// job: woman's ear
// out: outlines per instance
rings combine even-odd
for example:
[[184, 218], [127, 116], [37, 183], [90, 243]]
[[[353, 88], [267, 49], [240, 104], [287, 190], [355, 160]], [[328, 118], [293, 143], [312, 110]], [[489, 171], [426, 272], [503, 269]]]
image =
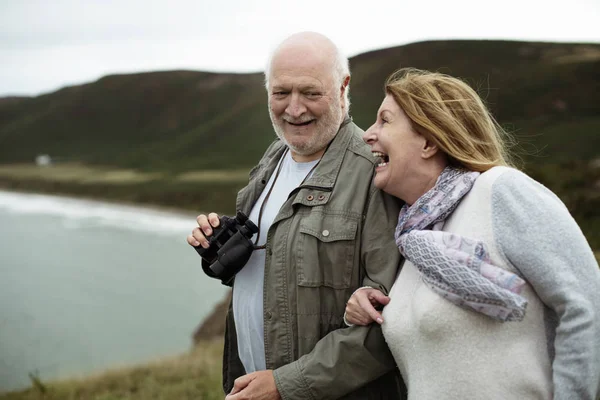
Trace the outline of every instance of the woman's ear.
[[428, 159], [436, 155], [439, 151], [439, 147], [432, 141], [426, 138], [424, 139], [421, 155], [423, 159]]

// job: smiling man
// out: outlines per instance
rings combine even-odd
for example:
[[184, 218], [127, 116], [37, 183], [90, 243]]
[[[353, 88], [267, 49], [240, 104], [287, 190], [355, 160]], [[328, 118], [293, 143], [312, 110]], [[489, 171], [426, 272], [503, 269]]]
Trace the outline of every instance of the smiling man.
[[290, 148], [294, 159], [299, 162], [312, 161], [321, 157], [326, 147], [336, 135], [349, 107], [348, 95], [350, 78], [346, 61], [335, 57], [339, 52], [331, 42], [322, 38], [310, 40], [310, 34], [294, 36], [282, 44], [272, 58], [270, 65], [266, 73], [266, 86], [269, 93], [269, 112], [275, 131], [280, 139]]
[[[387, 293], [396, 274], [400, 258], [393, 236], [400, 203], [373, 187], [374, 158], [361, 138], [364, 132], [352, 122], [348, 114], [350, 73], [347, 60], [329, 39], [317, 33], [299, 33], [285, 40], [274, 52], [265, 72], [270, 117], [278, 139], [269, 147], [257, 166], [251, 171], [249, 184], [238, 193], [237, 209], [246, 213], [259, 229], [251, 258], [235, 278], [233, 285], [233, 300], [228, 315], [223, 368], [223, 384], [228, 400], [249, 399], [395, 399], [404, 397], [401, 380], [378, 326], [347, 327], [343, 320], [346, 301], [358, 287], [366, 285], [378, 288]], [[198, 226], [187, 239], [190, 245], [208, 247], [207, 238], [219, 224], [218, 216], [213, 213], [197, 217]]]

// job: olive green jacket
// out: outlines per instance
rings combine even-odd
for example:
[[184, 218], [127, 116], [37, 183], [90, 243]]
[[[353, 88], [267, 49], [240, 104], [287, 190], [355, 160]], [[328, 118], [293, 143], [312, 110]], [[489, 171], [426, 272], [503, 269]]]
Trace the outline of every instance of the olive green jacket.
[[[361, 139], [363, 131], [347, 118], [311, 176], [290, 194], [268, 231], [264, 283], [264, 331], [266, 367], [274, 370], [274, 378], [282, 399], [336, 399], [348, 394], [347, 399], [391, 399], [404, 397], [395, 364], [377, 324], [366, 327], [345, 327], [343, 320], [346, 302], [357, 287], [368, 285], [387, 293], [395, 279], [400, 257], [393, 235], [400, 207], [399, 201], [373, 187], [374, 160], [369, 148]], [[258, 165], [251, 170], [249, 184], [239, 192], [236, 207], [249, 215], [287, 146], [277, 139], [268, 149]], [[231, 306], [228, 316], [223, 368], [225, 393], [230, 392], [234, 379], [245, 373], [237, 353], [237, 340]]]

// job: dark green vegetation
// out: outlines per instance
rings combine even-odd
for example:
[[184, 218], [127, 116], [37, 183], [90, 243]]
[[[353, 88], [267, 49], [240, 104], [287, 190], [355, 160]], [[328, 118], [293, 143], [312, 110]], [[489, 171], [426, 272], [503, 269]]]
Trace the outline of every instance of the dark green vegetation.
[[[141, 183], [119, 184], [88, 184], [48, 181], [41, 179], [27, 181], [4, 175], [0, 179], [0, 186], [26, 190], [58, 192], [172, 206], [194, 210], [232, 212], [234, 207], [233, 193], [243, 184], [239, 181], [193, 183], [177, 181], [176, 177], [183, 172], [203, 169], [218, 170], [250, 169], [274, 137], [267, 111], [266, 97], [261, 74], [216, 74], [186, 71], [106, 76], [94, 83], [67, 88], [34, 98], [0, 99], [0, 164], [31, 163], [37, 154], [49, 154], [61, 161], [101, 167], [106, 166], [161, 174], [159, 178]], [[382, 88], [385, 78], [397, 68], [409, 66], [439, 71], [463, 78], [479, 91], [498, 119], [518, 139], [523, 169], [559, 194], [579, 222], [594, 248], [600, 249], [600, 166], [592, 161], [600, 157], [600, 45], [483, 41], [436, 41], [419, 43], [362, 54], [351, 59], [353, 76], [351, 84], [352, 114], [359, 126], [366, 128], [372, 123], [383, 96]]]

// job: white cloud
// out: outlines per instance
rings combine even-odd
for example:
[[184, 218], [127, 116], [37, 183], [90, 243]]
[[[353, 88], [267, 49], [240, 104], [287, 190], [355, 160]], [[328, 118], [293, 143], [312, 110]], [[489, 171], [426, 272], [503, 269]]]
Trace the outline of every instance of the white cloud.
[[467, 0], [420, 2], [393, 0], [364, 2], [354, 6], [347, 2], [312, 0], [291, 3], [273, 0], [249, 1], [180, 0], [176, 1], [140, 0], [92, 0], [88, 1], [70, 0], [6, 0], [0, 8], [0, 94], [35, 94], [57, 89], [65, 85], [94, 80], [106, 74], [155, 70], [180, 69], [245, 72], [262, 70], [271, 49], [286, 36], [297, 31], [314, 30], [326, 34], [349, 55], [375, 49], [430, 39], [470, 38], [600, 42], [600, 32], [597, 28], [600, 12], [600, 3], [596, 0], [574, 0], [556, 7], [542, 0], [490, 2]]

